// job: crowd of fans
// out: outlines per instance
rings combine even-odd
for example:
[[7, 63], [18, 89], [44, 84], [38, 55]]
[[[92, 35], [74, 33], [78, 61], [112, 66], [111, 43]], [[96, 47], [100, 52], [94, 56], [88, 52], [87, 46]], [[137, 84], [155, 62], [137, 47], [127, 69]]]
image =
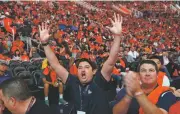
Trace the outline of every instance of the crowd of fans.
[[[180, 86], [179, 83], [180, 69], [180, 23], [179, 19], [180, 15], [178, 7], [179, 2], [168, 1], [149, 2], [142, 2], [106, 1], [97, 2], [93, 1], [86, 2], [50, 1], [45, 2], [39, 1], [35, 1], [21, 2], [12, 1], [10, 2], [0, 2], [1, 6], [0, 7], [0, 57], [0, 83], [12, 77], [20, 77], [21, 73], [16, 73], [15, 68], [12, 63], [16, 61], [27, 70], [30, 75], [36, 74], [34, 69], [33, 73], [28, 66], [36, 66], [36, 71], [40, 71], [40, 80], [42, 80], [44, 91], [44, 99], [46, 104], [50, 106], [48, 97], [49, 91], [52, 87], [59, 88], [59, 104], [67, 105], [67, 103], [82, 102], [75, 99], [77, 93], [73, 93], [68, 91], [74, 91], [81, 86], [79, 86], [71, 87], [70, 82], [74, 84], [74, 79], [68, 75], [59, 72], [68, 72], [74, 76], [79, 76], [79, 64], [85, 62], [89, 63], [92, 68], [96, 70], [97, 79], [94, 79], [94, 83], [106, 90], [106, 95], [111, 108], [103, 105], [107, 110], [106, 113], [114, 112], [112, 113], [127, 113], [127, 110], [123, 111], [118, 108], [124, 100], [126, 101], [133, 98], [122, 98], [125, 97], [133, 97], [137, 99], [140, 106], [144, 109], [141, 103], [135, 95], [128, 94], [134, 92], [122, 92], [126, 89], [120, 89], [128, 85], [129, 76], [128, 71], [140, 72], [139, 63], [143, 60], [148, 60], [141, 65], [151, 64], [155, 66], [153, 62], [147, 62], [149, 59], [155, 62], [158, 68], [154, 70], [159, 73], [158, 74], [157, 84], [162, 86], [168, 87], [172, 86], [171, 89], [178, 98]], [[106, 75], [109, 74], [109, 69], [106, 68], [110, 58], [116, 55], [111, 55], [114, 42], [116, 37], [120, 37], [118, 56], [116, 61], [111, 63], [113, 65], [110, 80], [110, 84], [102, 81], [102, 76], [109, 82]], [[100, 112], [101, 108], [93, 109], [93, 105], [87, 103], [88, 99], [81, 108], [79, 105], [74, 104], [75, 110], [85, 111], [88, 114], [94, 114]], [[115, 34], [110, 28], [115, 26], [116, 20], [114, 13], [121, 15], [123, 17], [122, 22], [122, 32], [119, 34]], [[44, 42], [42, 32], [46, 27], [49, 28], [49, 34], [48, 42]], [[170, 106], [162, 105], [162, 101], [159, 101], [157, 106], [161, 107], [168, 112]], [[66, 71], [54, 63], [55, 58], [50, 58], [56, 56], [58, 61], [66, 70]], [[128, 14], [120, 10], [114, 8], [114, 6], [118, 7], [122, 6], [128, 10]], [[89, 88], [88, 86], [80, 89], [83, 91]], [[75, 97], [71, 98], [68, 94], [75, 94]], [[27, 95], [28, 101], [34, 97]], [[47, 49], [48, 44], [53, 52], [53, 53]], [[171, 105], [174, 103], [172, 99], [170, 104], [168, 100], [167, 102]], [[92, 105], [92, 107], [88, 109], [86, 105]], [[21, 64], [26, 62], [27, 67]], [[115, 97], [117, 92], [119, 92], [116, 100]], [[128, 76], [123, 80], [123, 78], [126, 74]], [[103, 97], [98, 100], [104, 100]], [[105, 101], [99, 101], [106, 104]], [[103, 84], [107, 84], [108, 87], [103, 85]], [[4, 85], [0, 88], [4, 89]], [[153, 109], [159, 113], [157, 109]], [[129, 110], [127, 114], [131, 114]], [[177, 9], [172, 9], [172, 6]], [[93, 62], [92, 65], [89, 60]], [[142, 114], [146, 112], [141, 111]], [[62, 76], [66, 77], [65, 80]], [[98, 91], [102, 91], [97, 89], [96, 92]], [[113, 102], [114, 98], [116, 103]], [[94, 110], [98, 111], [93, 113]], [[130, 75], [135, 76], [135, 74]], [[114, 106], [113, 110], [111, 109]]]

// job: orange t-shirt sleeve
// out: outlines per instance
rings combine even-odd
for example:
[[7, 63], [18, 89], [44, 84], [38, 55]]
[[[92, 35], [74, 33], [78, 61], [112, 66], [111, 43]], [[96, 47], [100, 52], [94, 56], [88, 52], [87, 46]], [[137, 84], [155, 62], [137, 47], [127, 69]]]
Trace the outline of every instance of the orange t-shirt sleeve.
[[48, 75], [49, 74], [49, 70], [47, 66], [43, 71], [44, 76], [45, 75]]

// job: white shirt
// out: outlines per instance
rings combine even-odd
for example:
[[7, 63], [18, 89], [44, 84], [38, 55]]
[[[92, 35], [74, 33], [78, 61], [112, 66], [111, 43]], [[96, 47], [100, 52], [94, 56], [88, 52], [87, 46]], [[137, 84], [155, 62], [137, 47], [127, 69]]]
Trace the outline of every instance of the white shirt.
[[170, 87], [170, 81], [167, 76], [164, 76], [162, 86]]
[[136, 59], [139, 55], [140, 54], [136, 51], [132, 51], [134, 52], [130, 51], [129, 50], [128, 55], [131, 56]]
[[169, 59], [165, 56], [163, 56], [164, 65], [170, 64], [169, 63]]
[[20, 60], [22, 59], [18, 56], [13, 56], [13, 58], [11, 59], [16, 60]]

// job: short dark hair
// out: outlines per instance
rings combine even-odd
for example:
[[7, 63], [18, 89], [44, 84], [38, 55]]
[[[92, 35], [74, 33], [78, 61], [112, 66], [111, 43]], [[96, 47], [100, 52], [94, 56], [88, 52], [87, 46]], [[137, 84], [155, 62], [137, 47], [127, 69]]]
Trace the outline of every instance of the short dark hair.
[[2, 92], [5, 97], [9, 98], [13, 97], [18, 100], [21, 101], [25, 100], [31, 97], [31, 94], [29, 89], [27, 85], [23, 79], [17, 78], [13, 78], [6, 80], [0, 84], [0, 89], [2, 89]]
[[150, 64], [156, 67], [155, 68], [155, 69], [158, 74], [159, 71], [157, 65], [153, 60], [148, 60], [150, 59], [146, 60], [142, 60], [139, 64], [137, 70], [139, 73], [140, 71], [140, 67], [144, 64]]
[[163, 64], [163, 60], [162, 56], [153, 55], [148, 58], [150, 59], [158, 59], [161, 63], [162, 64]]
[[76, 60], [75, 64], [76, 62], [76, 65], [77, 69], [78, 68], [80, 63], [83, 62], [88, 62], [94, 71], [96, 68], [96, 64], [90, 60], [85, 58], [83, 58], [81, 59]]

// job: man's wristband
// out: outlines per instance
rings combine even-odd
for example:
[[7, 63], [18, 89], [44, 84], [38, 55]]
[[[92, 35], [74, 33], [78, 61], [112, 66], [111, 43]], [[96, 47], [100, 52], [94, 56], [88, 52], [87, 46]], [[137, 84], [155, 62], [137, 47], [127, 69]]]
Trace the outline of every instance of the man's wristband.
[[122, 34], [113, 34], [113, 36], [122, 36]]
[[40, 43], [42, 44], [40, 45], [45, 46], [49, 45], [49, 42]]
[[134, 95], [136, 97], [141, 95], [145, 93], [142, 91], [137, 91], [139, 92], [135, 92]]

